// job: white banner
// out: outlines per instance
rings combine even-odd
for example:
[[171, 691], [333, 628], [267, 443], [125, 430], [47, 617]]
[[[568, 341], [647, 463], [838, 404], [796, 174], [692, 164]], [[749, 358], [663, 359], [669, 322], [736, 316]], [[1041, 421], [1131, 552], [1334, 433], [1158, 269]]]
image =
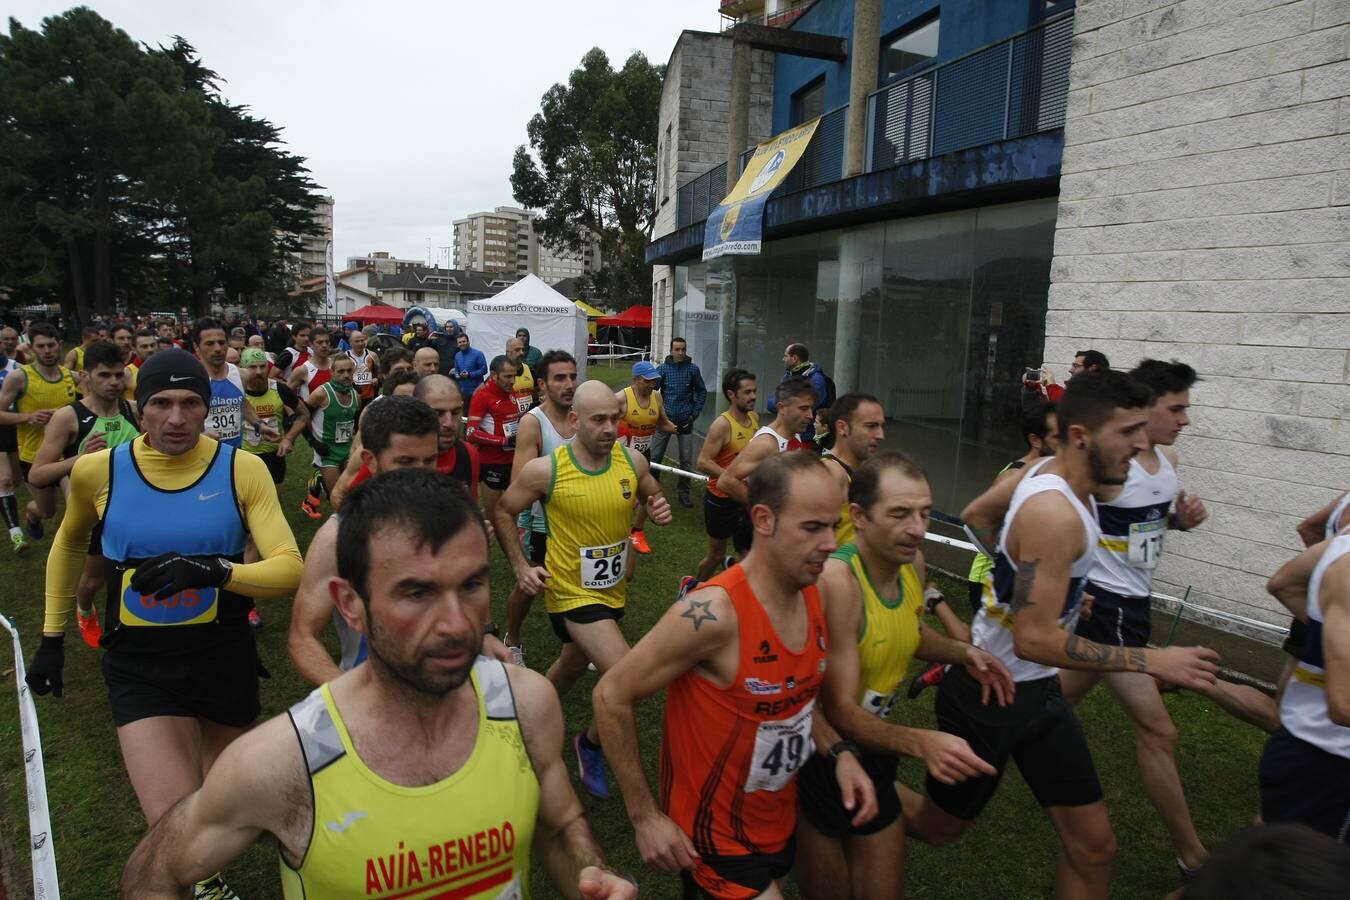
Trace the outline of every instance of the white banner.
[[14, 658], [14, 671], [18, 692], [19, 711], [26, 775], [29, 812], [31, 861], [35, 900], [59, 900], [60, 895], [45, 779], [45, 771], [37, 715], [25, 678], [25, 666], [19, 635], [8, 616], [0, 615], [0, 622], [12, 635]]
[[326, 308], [329, 313], [336, 311], [336, 284], [334, 270], [334, 262], [333, 255], [335, 250], [331, 241], [326, 244], [325, 270], [326, 286]]

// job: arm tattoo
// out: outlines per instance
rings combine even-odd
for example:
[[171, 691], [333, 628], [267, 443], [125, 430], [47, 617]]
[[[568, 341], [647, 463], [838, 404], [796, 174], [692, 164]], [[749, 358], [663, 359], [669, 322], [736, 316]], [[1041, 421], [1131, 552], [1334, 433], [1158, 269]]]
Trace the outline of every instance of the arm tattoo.
[[699, 630], [703, 621], [717, 621], [717, 617], [710, 610], [712, 599], [699, 601], [691, 598], [687, 601], [688, 607], [680, 616], [692, 620], [695, 631]]
[[1106, 646], [1084, 639], [1075, 633], [1070, 633], [1066, 638], [1064, 649], [1067, 656], [1073, 660], [1115, 670], [1147, 672], [1147, 658], [1143, 648]]
[[1023, 560], [1018, 562], [1018, 567], [1014, 580], [1011, 602], [1011, 609], [1014, 613], [1032, 605], [1031, 595], [1039, 560]]

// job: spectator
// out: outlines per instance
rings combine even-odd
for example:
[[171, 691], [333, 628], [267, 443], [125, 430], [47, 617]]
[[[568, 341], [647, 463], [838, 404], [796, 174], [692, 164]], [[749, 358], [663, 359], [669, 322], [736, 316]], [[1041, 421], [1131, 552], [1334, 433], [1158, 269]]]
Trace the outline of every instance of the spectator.
[[531, 345], [531, 335], [527, 328], [521, 327], [515, 332], [515, 337], [521, 340], [524, 347], [524, 363], [533, 369], [543, 354], [540, 349]]
[[345, 352], [351, 350], [351, 344], [350, 340], [352, 333], [359, 329], [359, 323], [352, 321], [343, 322], [343, 330], [338, 346], [341, 351]]
[[430, 339], [429, 328], [426, 321], [414, 323], [411, 337], [406, 338], [404, 342], [408, 349], [414, 353], [419, 349], [430, 344]]
[[[1069, 370], [1068, 378], [1089, 372], [1106, 371], [1110, 368], [1109, 359], [1099, 351], [1089, 349], [1076, 352]], [[1055, 383], [1053, 373], [1047, 368], [1043, 366], [1041, 370], [1042, 376], [1039, 384], [1029, 383], [1028, 390], [1038, 392], [1041, 399], [1053, 403], [1058, 402], [1064, 393], [1065, 387]]]
[[[670, 343], [670, 353], [657, 369], [662, 381], [662, 397], [666, 416], [676, 427], [675, 438], [677, 443], [679, 468], [692, 472], [695, 458], [693, 428], [694, 424], [701, 414], [707, 398], [707, 390], [699, 368], [688, 355], [686, 340], [676, 336]], [[668, 432], [658, 430], [652, 438], [651, 460], [660, 464], [663, 460], [670, 436]], [[679, 476], [677, 486], [680, 505], [686, 508], [692, 507], [690, 496], [690, 479]], [[660, 473], [654, 473], [660, 481]]]
[[484, 354], [479, 350], [471, 346], [468, 335], [462, 332], [457, 339], [457, 351], [454, 356], [454, 376], [459, 384], [462, 397], [466, 405], [478, 387], [481, 386], [488, 370], [488, 365]]
[[[810, 360], [808, 347], [800, 343], [792, 343], [785, 349], [783, 359], [785, 371], [779, 383], [793, 376], [803, 377], [811, 383], [816, 393], [815, 416], [800, 436], [801, 440], [809, 446], [814, 445], [816, 433], [815, 422], [821, 411], [830, 408], [834, 399], [830, 384], [825, 373]], [[772, 414], [777, 414], [775, 394], [771, 393], [768, 400], [768, 411]]]

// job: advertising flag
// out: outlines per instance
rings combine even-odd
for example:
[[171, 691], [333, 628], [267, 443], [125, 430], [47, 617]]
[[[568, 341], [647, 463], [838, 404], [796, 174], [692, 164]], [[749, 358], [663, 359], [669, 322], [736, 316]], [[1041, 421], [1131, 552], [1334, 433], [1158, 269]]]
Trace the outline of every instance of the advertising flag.
[[706, 261], [725, 255], [757, 255], [761, 249], [764, 207], [772, 191], [781, 184], [804, 154], [819, 122], [818, 118], [773, 137], [758, 145], [733, 189], [707, 218], [702, 259]]
[[326, 290], [326, 308], [329, 313], [336, 311], [336, 284], [334, 272], [333, 244], [330, 240], [326, 245], [325, 268]]

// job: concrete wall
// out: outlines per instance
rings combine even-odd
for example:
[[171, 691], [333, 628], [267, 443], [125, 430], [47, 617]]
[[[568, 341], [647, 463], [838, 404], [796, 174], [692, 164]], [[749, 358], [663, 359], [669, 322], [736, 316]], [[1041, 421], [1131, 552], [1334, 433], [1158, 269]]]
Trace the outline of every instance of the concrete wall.
[[1269, 621], [1288, 621], [1263, 589], [1265, 579], [1301, 548], [1293, 530], [1296, 522], [1350, 486], [1350, 359], [1350, 59], [1350, 4], [1342, 0], [1080, 0], [1077, 9], [1061, 192], [1046, 334], [1046, 357], [1062, 374], [1076, 349], [1099, 348], [1121, 369], [1145, 357], [1177, 358], [1196, 367], [1204, 380], [1193, 393], [1193, 424], [1178, 442], [1184, 486], [1207, 501], [1211, 519], [1195, 533], [1170, 533], [1157, 589], [1178, 595], [1193, 584], [1193, 601]]

